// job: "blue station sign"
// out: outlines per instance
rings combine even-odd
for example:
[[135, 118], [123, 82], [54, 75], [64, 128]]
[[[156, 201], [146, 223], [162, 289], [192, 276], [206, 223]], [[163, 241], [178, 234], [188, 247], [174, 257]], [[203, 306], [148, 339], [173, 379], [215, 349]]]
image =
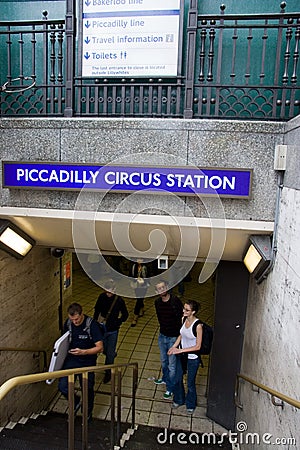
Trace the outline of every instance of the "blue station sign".
[[84, 189], [99, 191], [126, 192], [141, 191], [145, 190], [155, 193], [169, 192], [179, 195], [205, 195], [235, 198], [249, 198], [251, 193], [252, 175], [252, 169], [232, 169], [210, 168], [199, 168], [194, 166], [168, 167], [162, 166], [137, 166], [81, 164], [3, 161], [2, 166], [2, 182], [3, 188], [18, 189], [73, 190], [78, 191]]

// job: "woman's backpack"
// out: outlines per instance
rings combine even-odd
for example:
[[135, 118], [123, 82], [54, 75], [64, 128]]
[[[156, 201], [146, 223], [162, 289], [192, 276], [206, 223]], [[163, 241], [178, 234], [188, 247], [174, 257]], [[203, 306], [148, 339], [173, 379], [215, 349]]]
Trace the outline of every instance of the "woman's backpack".
[[210, 354], [212, 346], [213, 338], [213, 328], [209, 325], [199, 319], [194, 322], [192, 331], [195, 337], [197, 336], [197, 333], [196, 329], [199, 324], [202, 324], [203, 331], [202, 336], [202, 341], [200, 349], [198, 353], [201, 355], [206, 355]]

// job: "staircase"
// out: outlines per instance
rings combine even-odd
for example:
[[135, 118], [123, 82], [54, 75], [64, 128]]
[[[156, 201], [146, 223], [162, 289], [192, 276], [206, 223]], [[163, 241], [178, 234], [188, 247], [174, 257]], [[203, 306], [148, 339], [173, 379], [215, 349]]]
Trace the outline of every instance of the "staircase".
[[[68, 426], [67, 415], [53, 412], [49, 412], [41, 415], [33, 415], [28, 419], [24, 419], [15, 424], [11, 423], [0, 432], [0, 450], [68, 450]], [[228, 441], [220, 443], [220, 436], [210, 436], [210, 444], [207, 436], [197, 433], [193, 433], [176, 430], [168, 430], [147, 426], [143, 426], [139, 425], [135, 431], [130, 429], [130, 425], [126, 424], [122, 424], [121, 429], [121, 444], [123, 449], [140, 450], [182, 450], [183, 447], [190, 449], [202, 450], [217, 449], [232, 450], [232, 446]], [[110, 422], [102, 420], [94, 419], [88, 426], [88, 450], [111, 450], [110, 435]], [[75, 449], [82, 450], [81, 433], [81, 417], [76, 417], [75, 422]], [[118, 449], [121, 447], [114, 447]]]
[[[67, 450], [68, 448], [68, 424], [67, 415], [53, 412], [49, 412], [45, 415], [37, 415], [30, 418], [24, 423], [19, 422], [12, 428], [5, 427], [0, 434], [0, 450]], [[108, 450], [111, 448], [110, 443], [110, 422], [95, 419], [89, 425], [89, 450]], [[75, 449], [82, 450], [81, 433], [81, 417], [75, 417]]]
[[207, 435], [195, 432], [190, 432], [179, 430], [162, 429], [149, 426], [141, 426], [139, 425], [133, 436], [123, 447], [124, 449], [137, 450], [183, 450], [184, 448], [189, 450], [193, 449], [202, 450], [211, 450], [215, 449], [232, 450], [232, 446], [227, 438], [225, 442], [221, 442], [221, 436], [215, 435], [211, 435], [209, 438]]

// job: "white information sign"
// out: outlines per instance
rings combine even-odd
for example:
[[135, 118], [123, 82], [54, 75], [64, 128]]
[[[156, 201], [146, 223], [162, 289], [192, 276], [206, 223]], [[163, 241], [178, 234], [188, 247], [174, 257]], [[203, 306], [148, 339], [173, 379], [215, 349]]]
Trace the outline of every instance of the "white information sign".
[[180, 0], [83, 0], [82, 17], [82, 77], [89, 77], [146, 77], [151, 76], [168, 77], [177, 75], [179, 40], [180, 8]]

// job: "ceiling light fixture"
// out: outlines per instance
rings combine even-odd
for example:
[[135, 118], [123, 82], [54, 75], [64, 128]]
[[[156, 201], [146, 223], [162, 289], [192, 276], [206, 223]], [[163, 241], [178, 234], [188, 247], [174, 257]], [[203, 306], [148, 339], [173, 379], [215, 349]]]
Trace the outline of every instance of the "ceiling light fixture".
[[16, 258], [21, 259], [25, 257], [29, 252], [35, 244], [35, 241], [18, 227], [14, 224], [7, 220], [0, 219], [0, 248]]
[[248, 270], [254, 277], [259, 284], [265, 277], [264, 276], [271, 262], [272, 252], [271, 237], [267, 235], [254, 235], [249, 237], [250, 245], [247, 250], [243, 261]]

